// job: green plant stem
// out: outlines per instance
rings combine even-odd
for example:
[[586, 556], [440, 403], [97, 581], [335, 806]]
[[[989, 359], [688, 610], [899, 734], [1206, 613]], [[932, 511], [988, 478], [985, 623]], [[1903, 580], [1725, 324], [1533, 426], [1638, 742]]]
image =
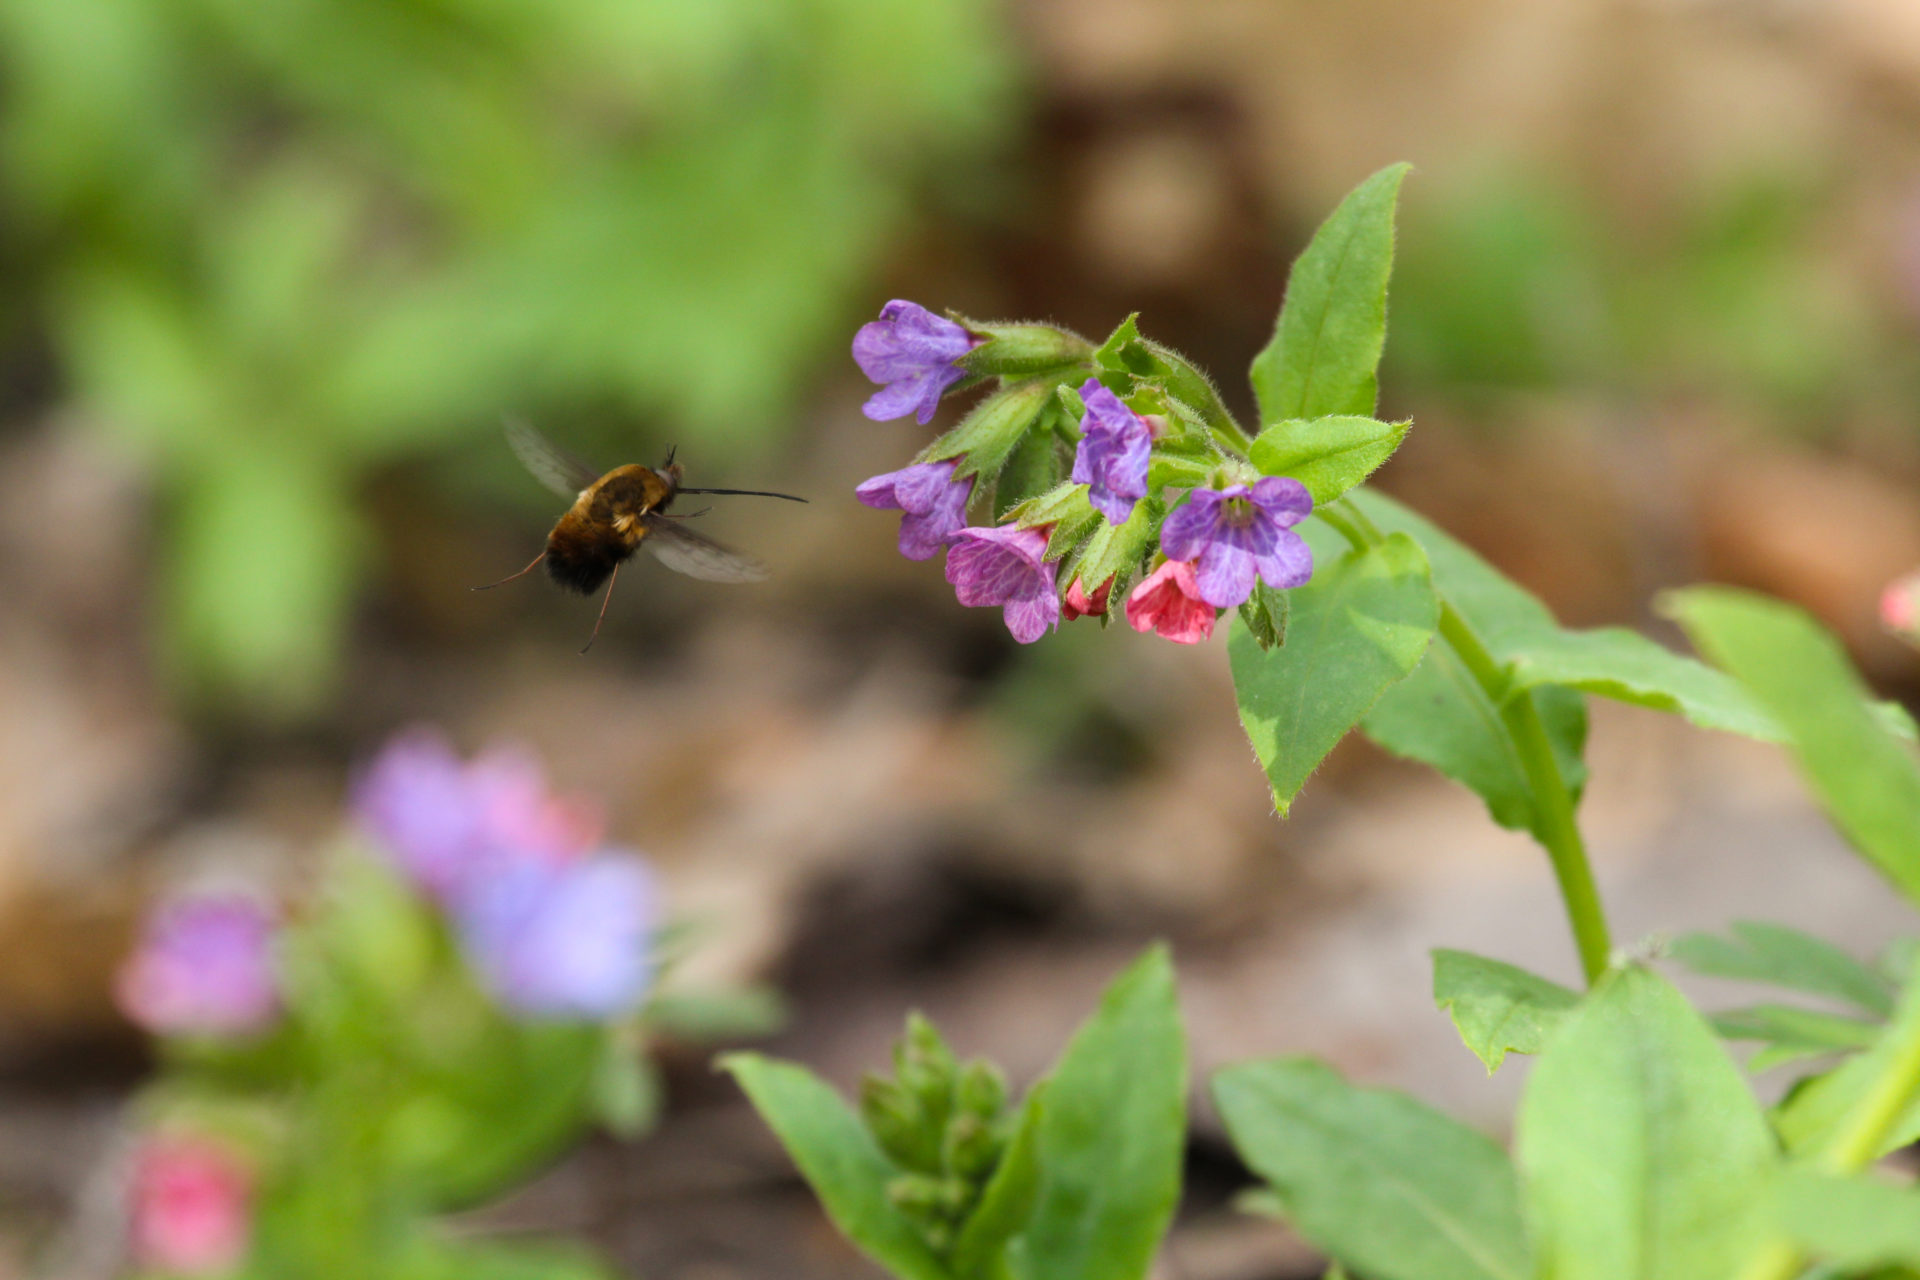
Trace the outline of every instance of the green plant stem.
[[[1611, 949], [1609, 931], [1583, 839], [1575, 817], [1573, 795], [1564, 778], [1531, 693], [1508, 697], [1508, 681], [1499, 663], [1452, 604], [1440, 596], [1439, 631], [1495, 707], [1500, 707], [1503, 726], [1513, 743], [1526, 776], [1535, 812], [1533, 834], [1548, 854], [1570, 922], [1586, 981], [1591, 985], [1606, 971]], [[1383, 535], [1364, 512], [1342, 498], [1315, 513], [1361, 550], [1383, 541]]]

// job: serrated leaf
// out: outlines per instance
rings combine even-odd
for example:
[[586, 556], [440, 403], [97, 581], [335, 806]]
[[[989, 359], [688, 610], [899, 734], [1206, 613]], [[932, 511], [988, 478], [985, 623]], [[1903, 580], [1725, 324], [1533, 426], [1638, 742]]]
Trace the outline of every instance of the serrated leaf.
[[1216, 1074], [1211, 1091], [1238, 1152], [1271, 1187], [1271, 1198], [1254, 1202], [1260, 1210], [1275, 1209], [1311, 1243], [1374, 1280], [1525, 1280], [1532, 1275], [1512, 1167], [1503, 1151], [1488, 1138], [1401, 1093], [1355, 1088], [1317, 1060], [1295, 1058], [1246, 1063]]
[[1581, 999], [1576, 992], [1511, 964], [1462, 951], [1438, 949], [1433, 951], [1433, 995], [1437, 1007], [1449, 1013], [1465, 1045], [1484, 1063], [1490, 1075], [1498, 1069], [1507, 1053], [1538, 1054], [1544, 1049], [1548, 1038]]
[[1671, 594], [1671, 607], [1698, 647], [1739, 681], [1782, 727], [1802, 771], [1831, 818], [1860, 853], [1911, 900], [1920, 903], [1920, 768], [1910, 748], [1885, 729], [1871, 708], [1867, 692], [1838, 642], [1798, 608], [1747, 592], [1705, 586]]
[[1279, 812], [1284, 816], [1302, 785], [1330, 751], [1389, 688], [1416, 667], [1432, 638], [1439, 611], [1423, 551], [1412, 539], [1398, 533], [1366, 551], [1339, 551], [1322, 525], [1306, 530], [1317, 560], [1313, 580], [1291, 592], [1287, 645], [1264, 651], [1241, 621], [1235, 618], [1228, 648], [1242, 723], [1270, 782]]
[[1350, 193], [1322, 225], [1292, 267], [1273, 338], [1253, 363], [1251, 375], [1262, 424], [1346, 414], [1372, 415], [1377, 397], [1376, 371], [1385, 340], [1387, 286], [1392, 269], [1395, 203], [1408, 165], [1398, 163], [1373, 174]]
[[1264, 475], [1290, 476], [1304, 484], [1316, 505], [1330, 502], [1358, 485], [1388, 460], [1410, 430], [1411, 422], [1385, 423], [1369, 417], [1336, 416], [1278, 423], [1265, 429], [1250, 447], [1249, 458]]
[[722, 1056], [718, 1065], [733, 1076], [790, 1155], [837, 1228], [863, 1252], [902, 1280], [952, 1280], [947, 1270], [924, 1241], [914, 1224], [893, 1205], [886, 1190], [898, 1173], [855, 1114], [831, 1087], [801, 1066], [746, 1052]]
[[1516, 1149], [1540, 1275], [1562, 1280], [1697, 1280], [1729, 1276], [1747, 1256], [1764, 1220], [1766, 1189], [1776, 1160], [1773, 1139], [1740, 1071], [1701, 1017], [1669, 983], [1637, 965], [1608, 974], [1561, 1027], [1535, 1066], [1519, 1110]]
[[[1526, 775], [1498, 705], [1492, 701], [1449, 644], [1435, 643], [1412, 676], [1389, 689], [1361, 726], [1370, 738], [1389, 752], [1430, 765], [1480, 795], [1496, 823], [1513, 829], [1530, 830], [1537, 825]], [[1410, 534], [1428, 553], [1435, 591], [1453, 606], [1496, 659], [1503, 664], [1532, 638], [1557, 628], [1551, 614], [1540, 602], [1490, 566], [1476, 554], [1404, 506], [1364, 488], [1347, 495], [1379, 528]], [[1576, 690], [1546, 687], [1529, 692], [1552, 744], [1560, 773], [1577, 797], [1586, 774], [1581, 759], [1587, 723], [1583, 696]]]
[[1172, 964], [1165, 946], [1156, 946], [1115, 980], [1105, 993], [1098, 1011], [1078, 1030], [1046, 1080], [1046, 1097], [1035, 1130], [1035, 1156], [1041, 1177], [1028, 1226], [1009, 1247], [1010, 1273], [1021, 1280], [1142, 1280], [1172, 1218], [1179, 1191], [1186, 1116], [1186, 1045], [1177, 1007]]
[[1736, 922], [1729, 939], [1698, 932], [1683, 935], [1669, 946], [1669, 955], [1679, 963], [1702, 975], [1769, 984], [1844, 1000], [1883, 1020], [1893, 1012], [1896, 988], [1883, 975], [1824, 940], [1781, 925], [1762, 922]]

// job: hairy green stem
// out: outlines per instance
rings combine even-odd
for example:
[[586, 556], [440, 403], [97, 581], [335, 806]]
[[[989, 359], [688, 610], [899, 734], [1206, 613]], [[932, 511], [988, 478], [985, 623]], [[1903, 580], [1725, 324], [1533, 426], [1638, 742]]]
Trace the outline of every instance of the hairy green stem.
[[[1505, 672], [1461, 614], [1443, 595], [1440, 599], [1439, 632], [1500, 713], [1505, 730], [1512, 741], [1526, 777], [1534, 810], [1533, 835], [1547, 852], [1567, 912], [1586, 981], [1591, 986], [1607, 969], [1611, 947], [1608, 927], [1584, 843], [1574, 813], [1574, 797], [1562, 773], [1531, 692], [1509, 697]], [[1364, 512], [1343, 498], [1315, 512], [1359, 550], [1381, 542], [1384, 536]]]

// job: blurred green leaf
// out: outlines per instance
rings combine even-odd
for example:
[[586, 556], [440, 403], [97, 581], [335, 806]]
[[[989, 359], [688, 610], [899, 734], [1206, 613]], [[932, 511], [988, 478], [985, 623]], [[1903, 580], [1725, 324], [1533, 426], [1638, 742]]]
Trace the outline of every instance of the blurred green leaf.
[[1532, 1272], [1512, 1166], [1498, 1144], [1402, 1093], [1354, 1088], [1317, 1060], [1290, 1058], [1241, 1064], [1216, 1074], [1211, 1089], [1236, 1148], [1252, 1169], [1270, 1184], [1275, 1204], [1288, 1222], [1315, 1246], [1377, 1280], [1528, 1280]]
[[1394, 213], [1400, 185], [1410, 165], [1397, 164], [1378, 171], [1354, 189], [1325, 221], [1292, 267], [1273, 339], [1253, 362], [1251, 374], [1262, 425], [1334, 415], [1372, 416], [1377, 398], [1377, 368], [1385, 340], [1387, 286], [1393, 263]]
[[1744, 921], [1733, 924], [1729, 938], [1698, 932], [1682, 935], [1669, 945], [1670, 956], [1698, 974], [1774, 985], [1844, 1000], [1881, 1019], [1892, 1014], [1896, 989], [1884, 976], [1823, 939], [1778, 924]]
[[1069, 1275], [1079, 1280], [1143, 1280], [1172, 1218], [1179, 1195], [1186, 1123], [1186, 1042], [1178, 1011], [1171, 958], [1165, 945], [1156, 945], [1112, 982], [1098, 1009], [1077, 1031], [1048, 1076], [1033, 1139], [1039, 1182], [1027, 1227], [1008, 1247], [1009, 1270], [1020, 1280], [1048, 1280]]
[[1725, 588], [1696, 588], [1669, 595], [1669, 606], [1699, 648], [1741, 682], [1783, 728], [1799, 765], [1833, 821], [1866, 858], [1913, 901], [1920, 902], [1920, 766], [1909, 747], [1889, 734], [1869, 705], [1868, 693], [1836, 640], [1799, 609], [1761, 596]]
[[1505, 962], [1457, 950], [1434, 949], [1433, 997], [1437, 1006], [1449, 1013], [1464, 1043], [1485, 1065], [1490, 1075], [1498, 1069], [1508, 1051], [1537, 1055], [1580, 998], [1577, 992]]
[[1609, 973], [1556, 1033], [1533, 1069], [1518, 1115], [1516, 1149], [1540, 1273], [1562, 1280], [1691, 1280], [1728, 1275], [1746, 1257], [1763, 1222], [1764, 1197], [1775, 1160], [1774, 1141], [1740, 1071], [1704, 1021], [1674, 988], [1649, 971], [1635, 966]]
[[657, 994], [646, 1005], [642, 1018], [648, 1027], [670, 1037], [699, 1042], [749, 1039], [773, 1034], [785, 1024], [788, 1014], [784, 999], [776, 989], [762, 985], [729, 988], [674, 989]]
[[1543, 686], [1563, 686], [1645, 707], [1681, 715], [1695, 725], [1767, 740], [1779, 740], [1782, 731], [1735, 681], [1693, 659], [1671, 652], [1639, 633], [1620, 628], [1579, 631], [1556, 628], [1535, 634], [1507, 653], [1512, 690], [1516, 693]]
[[762, 1117], [775, 1132], [835, 1224], [862, 1251], [903, 1280], [949, 1280], [949, 1272], [929, 1248], [916, 1227], [889, 1199], [888, 1184], [901, 1172], [881, 1151], [857, 1116], [830, 1086], [802, 1067], [749, 1053], [726, 1054], [718, 1065], [735, 1077]]
[[956, 1240], [951, 1262], [954, 1274], [960, 1280], [991, 1280], [1004, 1266], [1004, 1251], [1010, 1241], [1024, 1230], [1031, 1219], [1041, 1185], [1037, 1137], [1045, 1105], [1046, 1087], [1043, 1083], [1032, 1090], [1022, 1106], [1019, 1121], [997, 1167]]
[[1774, 1191], [1775, 1218], [1783, 1231], [1807, 1251], [1850, 1269], [1901, 1264], [1920, 1267], [1920, 1192], [1864, 1177], [1839, 1178], [1797, 1168], [1784, 1174]]
[[1330, 751], [1389, 688], [1415, 668], [1433, 635], [1438, 609], [1422, 548], [1407, 536], [1397, 533], [1375, 548], [1342, 553], [1327, 529], [1317, 524], [1306, 530], [1313, 545], [1317, 568], [1310, 583], [1290, 591], [1287, 644], [1265, 650], [1237, 616], [1232, 624], [1229, 652], [1242, 723], [1271, 784], [1277, 808], [1284, 817], [1302, 785]]
[[1912, 1046], [1920, 1040], [1920, 963], [1915, 963], [1891, 1018], [1870, 1047], [1825, 1074], [1800, 1082], [1773, 1111], [1774, 1124], [1787, 1151], [1794, 1156], [1816, 1155], [1832, 1147], [1856, 1122], [1863, 1109], [1890, 1108], [1896, 1113], [1890, 1131], [1880, 1138], [1875, 1156], [1920, 1139], [1920, 1100], [1888, 1094], [1889, 1088], [1910, 1090], [1901, 1073], [1911, 1073]]
[[1878, 1024], [1815, 1010], [1775, 1004], [1762, 1004], [1723, 1011], [1712, 1015], [1710, 1021], [1717, 1033], [1726, 1039], [1766, 1041], [1796, 1052], [1831, 1052], [1863, 1048], [1873, 1043], [1881, 1029]]

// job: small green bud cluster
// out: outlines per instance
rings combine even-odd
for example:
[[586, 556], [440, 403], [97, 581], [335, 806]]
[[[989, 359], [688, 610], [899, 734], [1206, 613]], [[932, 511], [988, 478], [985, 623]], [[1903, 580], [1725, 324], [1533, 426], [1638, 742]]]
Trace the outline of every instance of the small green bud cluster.
[[994, 1065], [980, 1058], [960, 1064], [930, 1021], [917, 1013], [909, 1015], [905, 1035], [895, 1044], [893, 1078], [869, 1073], [861, 1083], [862, 1118], [886, 1155], [902, 1171], [887, 1187], [892, 1202], [915, 1224], [931, 1249], [943, 1258], [950, 1252], [1005, 1152], [1011, 1120], [1004, 1077]]

